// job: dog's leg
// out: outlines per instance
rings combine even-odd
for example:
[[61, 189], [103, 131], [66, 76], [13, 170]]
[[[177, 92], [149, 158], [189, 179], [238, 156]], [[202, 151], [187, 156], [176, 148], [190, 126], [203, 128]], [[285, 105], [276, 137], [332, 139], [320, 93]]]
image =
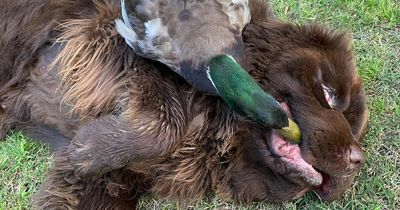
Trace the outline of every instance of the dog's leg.
[[147, 189], [147, 185], [144, 184], [145, 177], [141, 176], [131, 171], [124, 169], [113, 171], [104, 175], [99, 179], [92, 179], [87, 181], [85, 192], [84, 196], [81, 197], [79, 205], [77, 209], [105, 209], [128, 210], [132, 210], [137, 209], [138, 201], [141, 196]]
[[42, 189], [32, 197], [32, 202], [35, 209], [92, 209], [135, 209], [142, 191], [139, 186], [142, 186], [141, 177], [127, 170], [117, 170], [109, 173], [98, 179], [82, 180], [74, 175], [74, 168], [68, 160], [68, 148], [63, 148], [55, 152], [55, 162], [53, 166], [49, 171]]
[[159, 133], [153, 133], [145, 129], [140, 130], [128, 122], [123, 117], [110, 114], [91, 121], [79, 129], [76, 136], [73, 140], [70, 146], [70, 161], [75, 166], [77, 175], [81, 177], [88, 177], [99, 176], [109, 171], [123, 167], [131, 161], [139, 161], [165, 155], [177, 142], [178, 136], [174, 139]]
[[71, 164], [75, 166], [77, 177], [87, 177], [100, 176], [112, 170], [121, 168], [132, 159], [139, 159], [148, 157], [161, 152], [162, 148], [156, 146], [153, 138], [148, 135], [140, 133], [133, 129], [129, 129], [120, 117], [112, 115], [107, 115], [89, 122], [78, 130], [77, 133], [70, 146], [70, 150], [69, 155]]
[[54, 160], [54, 165], [50, 169], [41, 190], [36, 193], [31, 199], [34, 209], [63, 209], [67, 210], [72, 209], [77, 209], [79, 202], [80, 198], [79, 197], [87, 186], [87, 183], [83, 182], [75, 177], [74, 176], [74, 170], [73, 166], [69, 164], [68, 157], [67, 148], [64, 148], [55, 153]]
[[17, 125], [16, 128], [17, 130], [21, 130], [23, 134], [31, 138], [39, 141], [48, 145], [53, 153], [60, 149], [66, 147], [68, 147], [71, 141], [71, 139], [63, 135], [56, 129], [49, 126], [39, 124], [31, 123], [22, 123], [21, 125]]

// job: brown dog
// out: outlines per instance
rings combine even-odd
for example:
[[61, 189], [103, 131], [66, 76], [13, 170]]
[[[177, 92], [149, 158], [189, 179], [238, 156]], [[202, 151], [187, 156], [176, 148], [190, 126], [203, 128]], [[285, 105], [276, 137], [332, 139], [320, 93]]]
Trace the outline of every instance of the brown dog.
[[206, 96], [192, 88], [163, 65], [137, 57], [116, 33], [113, 20], [119, 16], [119, 7], [112, 3], [87, 1], [71, 2], [66, 0], [50, 4], [44, 2], [26, 3], [9, 11], [0, 26], [6, 29], [0, 38], [1, 48], [0, 73], [5, 76], [0, 80], [1, 125], [0, 130], [3, 135], [12, 127], [23, 128], [28, 134], [44, 132], [43, 137], [55, 143], [65, 141], [67, 146], [60, 146], [56, 153], [55, 164], [50, 171], [43, 188], [33, 200], [37, 208], [50, 209], [62, 207], [76, 209], [132, 209], [141, 193], [148, 192], [160, 196], [179, 200], [198, 199], [213, 191], [222, 197], [243, 202], [258, 201], [280, 202], [300, 196], [309, 190], [314, 190], [325, 200], [337, 199], [351, 184], [356, 173], [363, 164], [363, 156], [358, 143], [366, 127], [367, 111], [361, 79], [357, 76], [350, 41], [346, 35], [314, 25], [299, 26], [275, 20], [268, 6], [261, 1], [251, 0], [252, 21], [243, 32], [247, 69], [263, 88], [277, 98], [302, 130], [302, 143], [300, 147], [288, 144], [270, 129], [258, 126], [236, 115], [217, 97]]

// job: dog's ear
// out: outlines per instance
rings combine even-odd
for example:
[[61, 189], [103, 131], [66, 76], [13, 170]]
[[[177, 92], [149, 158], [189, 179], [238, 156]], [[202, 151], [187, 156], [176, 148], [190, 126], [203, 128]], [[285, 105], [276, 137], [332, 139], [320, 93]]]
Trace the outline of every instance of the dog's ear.
[[321, 69], [325, 66], [321, 66], [320, 55], [316, 52], [312, 50], [308, 49], [297, 49], [297, 51], [291, 55], [287, 55], [288, 59], [288, 68], [292, 77], [303, 82], [308, 83], [308, 87], [307, 91], [311, 90], [314, 95], [318, 100], [322, 107], [329, 109], [335, 109], [338, 102], [337, 99], [337, 95], [334, 88], [325, 77], [326, 77], [324, 69]]
[[362, 81], [360, 77], [356, 77], [353, 81], [350, 91], [350, 102], [348, 107], [343, 113], [345, 117], [349, 123], [353, 134], [356, 140], [359, 142], [366, 132], [367, 128], [368, 110], [366, 102], [366, 96], [363, 88]]
[[309, 75], [309, 80], [314, 94], [320, 103], [324, 108], [330, 109], [334, 109], [338, 111], [342, 112], [348, 108], [350, 101], [350, 87], [347, 85], [342, 85], [339, 87], [334, 83], [345, 83], [349, 81], [332, 82], [328, 79], [323, 79], [330, 76], [322, 75], [327, 72], [322, 71], [320, 67], [319, 67], [311, 71]]
[[309, 77], [310, 83], [314, 93], [316, 97], [323, 107], [330, 109], [334, 109], [343, 113], [350, 125], [352, 133], [357, 141], [358, 141], [362, 138], [366, 131], [367, 124], [368, 112], [366, 101], [366, 97], [364, 91], [361, 78], [357, 76], [351, 81], [342, 81], [343, 83], [347, 82], [350, 84], [349, 91], [342, 91], [342, 93], [337, 93], [335, 89], [328, 83], [324, 82], [321, 69], [318, 68], [314, 70], [314, 73], [310, 72]]

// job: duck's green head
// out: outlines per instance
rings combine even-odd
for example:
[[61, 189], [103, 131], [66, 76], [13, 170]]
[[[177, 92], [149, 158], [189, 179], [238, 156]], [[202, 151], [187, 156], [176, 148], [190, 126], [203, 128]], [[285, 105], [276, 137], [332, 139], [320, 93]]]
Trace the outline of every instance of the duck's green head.
[[208, 64], [208, 77], [216, 90], [218, 95], [232, 108], [240, 114], [249, 118], [253, 121], [261, 124], [267, 127], [271, 127], [277, 129], [285, 137], [289, 140], [295, 143], [300, 143], [300, 131], [296, 123], [288, 118], [286, 114], [274, 97], [264, 91], [252, 77], [229, 55], [221, 55], [212, 58]]

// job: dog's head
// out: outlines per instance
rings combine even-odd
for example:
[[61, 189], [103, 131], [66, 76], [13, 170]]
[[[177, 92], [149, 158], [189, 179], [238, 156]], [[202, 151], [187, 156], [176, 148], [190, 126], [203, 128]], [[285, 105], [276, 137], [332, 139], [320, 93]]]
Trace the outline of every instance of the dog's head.
[[335, 200], [350, 187], [356, 173], [363, 166], [364, 158], [359, 142], [366, 128], [367, 109], [361, 80], [357, 75], [350, 40], [346, 34], [328, 30], [316, 25], [307, 25], [299, 26], [271, 21], [273, 22], [257, 22], [249, 25], [244, 32], [244, 38], [249, 72], [267, 92], [271, 93], [281, 103], [282, 107], [293, 120], [298, 123], [302, 133], [302, 142], [299, 146], [290, 144], [275, 131], [255, 126], [251, 129], [249, 140], [242, 151], [243, 157], [233, 178], [235, 189], [240, 192], [241, 200], [260, 200], [279, 201], [301, 196], [306, 192], [313, 190], [324, 200]]

